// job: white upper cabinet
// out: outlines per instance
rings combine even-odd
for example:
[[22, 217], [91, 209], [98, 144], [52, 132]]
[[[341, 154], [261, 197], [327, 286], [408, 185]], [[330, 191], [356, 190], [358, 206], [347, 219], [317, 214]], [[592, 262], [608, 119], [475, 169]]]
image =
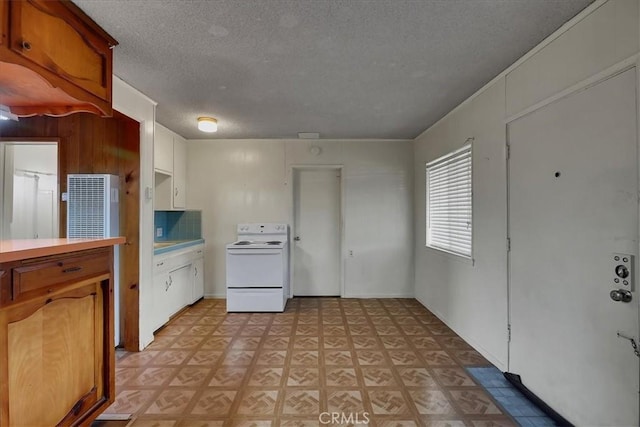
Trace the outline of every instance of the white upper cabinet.
[[154, 168], [158, 171], [171, 175], [174, 169], [174, 147], [173, 149], [174, 141], [174, 137], [173, 132], [163, 126], [156, 123], [155, 127], [154, 154]]
[[155, 197], [154, 208], [157, 210], [163, 210], [182, 209], [186, 208], [186, 140], [160, 124], [156, 123], [155, 126], [154, 157], [155, 181], [154, 190]]
[[182, 209], [186, 207], [186, 140], [175, 134], [173, 141], [173, 208], [178, 209]]

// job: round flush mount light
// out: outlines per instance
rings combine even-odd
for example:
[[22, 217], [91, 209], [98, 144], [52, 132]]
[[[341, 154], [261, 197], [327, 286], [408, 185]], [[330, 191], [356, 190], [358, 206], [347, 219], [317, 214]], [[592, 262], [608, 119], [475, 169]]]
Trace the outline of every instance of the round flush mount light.
[[198, 129], [201, 131], [211, 133], [216, 132], [218, 128], [217, 120], [215, 118], [209, 117], [198, 117], [197, 122], [198, 120]]

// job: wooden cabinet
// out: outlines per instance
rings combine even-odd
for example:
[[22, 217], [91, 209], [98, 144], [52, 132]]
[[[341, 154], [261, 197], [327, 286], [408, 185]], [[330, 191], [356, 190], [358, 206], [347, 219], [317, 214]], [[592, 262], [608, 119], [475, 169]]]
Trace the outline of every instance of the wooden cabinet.
[[112, 277], [113, 249], [109, 247], [61, 255], [23, 260], [0, 264], [0, 334], [0, 426], [86, 425], [113, 402], [114, 394], [113, 292]]
[[112, 47], [118, 43], [112, 38], [74, 4], [65, 0], [13, 0], [0, 2], [0, 29], [1, 33], [0, 54], [0, 86], [2, 90], [0, 103], [9, 106], [14, 114], [25, 116], [40, 114], [60, 116], [79, 111], [90, 112], [104, 116], [112, 116]]
[[186, 174], [187, 166], [186, 162], [187, 152], [186, 140], [160, 124], [156, 123], [155, 127], [154, 150], [154, 160], [155, 178], [154, 191], [155, 199], [154, 208], [158, 210], [186, 209]]

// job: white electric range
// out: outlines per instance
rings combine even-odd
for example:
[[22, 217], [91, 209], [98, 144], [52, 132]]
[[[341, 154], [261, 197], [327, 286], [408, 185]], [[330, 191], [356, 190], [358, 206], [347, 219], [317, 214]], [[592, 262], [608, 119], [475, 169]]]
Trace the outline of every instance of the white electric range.
[[237, 224], [237, 236], [238, 240], [226, 245], [226, 266], [227, 312], [280, 312], [284, 311], [289, 294], [289, 262], [288, 245], [289, 233], [287, 224], [273, 223]]

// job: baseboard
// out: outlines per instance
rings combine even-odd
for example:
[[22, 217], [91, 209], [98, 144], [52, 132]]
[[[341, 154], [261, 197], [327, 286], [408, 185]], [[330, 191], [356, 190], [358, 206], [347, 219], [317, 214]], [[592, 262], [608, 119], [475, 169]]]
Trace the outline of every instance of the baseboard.
[[204, 297], [206, 299], [226, 299], [226, 292], [224, 293], [217, 293], [205, 294]]
[[408, 298], [414, 298], [414, 296], [409, 294], [368, 294], [364, 295], [354, 294], [346, 294], [341, 297], [344, 298], [350, 298], [369, 299], [380, 298], [380, 299], [403, 298], [403, 299]]
[[439, 311], [429, 307], [429, 306], [424, 300], [417, 296], [413, 297], [430, 311], [457, 334], [469, 344], [485, 358], [499, 369], [504, 372], [507, 368], [506, 363], [500, 361], [497, 357], [487, 350], [475, 340], [467, 336], [454, 328]]

